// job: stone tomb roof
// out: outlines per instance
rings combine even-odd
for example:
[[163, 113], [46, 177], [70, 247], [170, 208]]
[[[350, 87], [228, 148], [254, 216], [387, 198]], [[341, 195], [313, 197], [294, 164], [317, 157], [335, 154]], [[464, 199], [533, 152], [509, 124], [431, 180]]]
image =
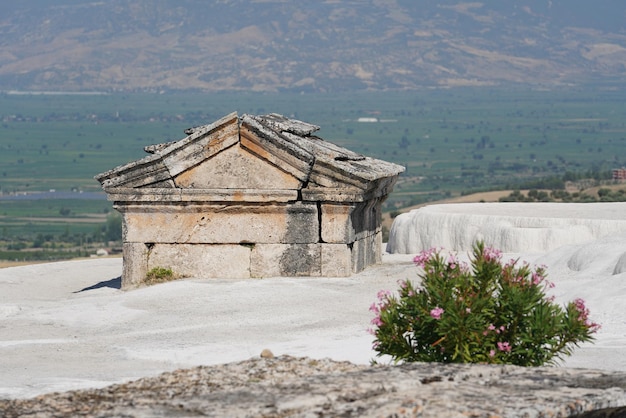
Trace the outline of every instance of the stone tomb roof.
[[145, 147], [146, 157], [115, 168], [96, 176], [111, 200], [117, 202], [231, 202], [283, 202], [298, 201], [360, 202], [385, 196], [390, 192], [398, 175], [405, 170], [402, 166], [364, 156], [328, 142], [312, 134], [320, 127], [274, 114], [258, 116], [232, 113], [213, 123], [185, 130], [187, 137], [177, 141]]

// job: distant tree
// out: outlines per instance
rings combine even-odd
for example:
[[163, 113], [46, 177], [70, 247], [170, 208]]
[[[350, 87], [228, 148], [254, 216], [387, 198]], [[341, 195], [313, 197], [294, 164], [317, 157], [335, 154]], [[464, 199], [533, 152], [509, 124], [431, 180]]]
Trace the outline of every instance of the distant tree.
[[32, 244], [33, 248], [39, 248], [43, 247], [45, 241], [43, 236], [40, 232], [40, 234], [38, 234]]
[[551, 200], [547, 192], [543, 191], [539, 191], [541, 192], [538, 192], [536, 199], [541, 202], [547, 202]]
[[122, 240], [122, 216], [117, 212], [115, 211], [110, 213], [107, 217], [106, 224], [105, 237], [107, 241], [118, 241]]

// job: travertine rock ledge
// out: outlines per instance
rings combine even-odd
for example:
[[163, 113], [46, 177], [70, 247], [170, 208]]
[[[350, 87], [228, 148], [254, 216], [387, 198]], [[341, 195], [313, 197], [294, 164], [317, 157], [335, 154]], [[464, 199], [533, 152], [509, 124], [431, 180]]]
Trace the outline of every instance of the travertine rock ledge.
[[[397, 366], [367, 366], [341, 362], [284, 356], [275, 358], [257, 358], [238, 363], [181, 370], [106, 388], [43, 395], [32, 399], [0, 401], [0, 410], [2, 417], [50, 417], [73, 416], [106, 417], [191, 417], [195, 416], [236, 417], [412, 417], [568, 417], [572, 416], [617, 417], [626, 413], [626, 373], [579, 369], [549, 368], [524, 368], [512, 366], [465, 365], [449, 365], [422, 363]], [[596, 410], [592, 416], [585, 413]]]

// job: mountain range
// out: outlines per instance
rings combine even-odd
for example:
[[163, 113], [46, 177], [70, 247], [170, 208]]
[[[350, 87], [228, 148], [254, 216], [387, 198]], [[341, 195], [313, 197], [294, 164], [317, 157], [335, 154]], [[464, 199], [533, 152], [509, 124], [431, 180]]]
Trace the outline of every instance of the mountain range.
[[0, 90], [57, 91], [263, 91], [328, 92], [366, 90], [411, 90], [434, 87], [527, 85], [537, 88], [598, 84], [620, 87], [626, 80], [626, 3], [622, 0], [485, 0], [481, 1], [431, 0], [212, 0], [23, 0], [0, 4]]

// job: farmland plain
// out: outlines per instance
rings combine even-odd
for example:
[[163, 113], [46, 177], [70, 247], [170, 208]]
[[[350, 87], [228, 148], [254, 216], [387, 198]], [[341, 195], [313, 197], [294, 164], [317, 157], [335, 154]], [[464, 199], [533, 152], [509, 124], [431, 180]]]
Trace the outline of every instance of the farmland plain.
[[[611, 169], [626, 166], [626, 108], [624, 90], [594, 88], [544, 91], [519, 89], [457, 88], [403, 92], [366, 92], [346, 94], [246, 93], [228, 94], [172, 93], [48, 94], [0, 94], [0, 245], [19, 241], [31, 243], [39, 236], [51, 238], [47, 245], [62, 235], [73, 238], [77, 245], [95, 239], [104, 233], [111, 206], [104, 198], [86, 199], [101, 190], [93, 175], [144, 156], [143, 146], [184, 138], [185, 128], [211, 122], [232, 111], [255, 114], [278, 113], [321, 126], [320, 137], [366, 155], [398, 163], [407, 168], [385, 206], [388, 211], [478, 191], [516, 188], [522, 185], [567, 176], [605, 178]], [[18, 199], [25, 192], [38, 194], [40, 198]]]

